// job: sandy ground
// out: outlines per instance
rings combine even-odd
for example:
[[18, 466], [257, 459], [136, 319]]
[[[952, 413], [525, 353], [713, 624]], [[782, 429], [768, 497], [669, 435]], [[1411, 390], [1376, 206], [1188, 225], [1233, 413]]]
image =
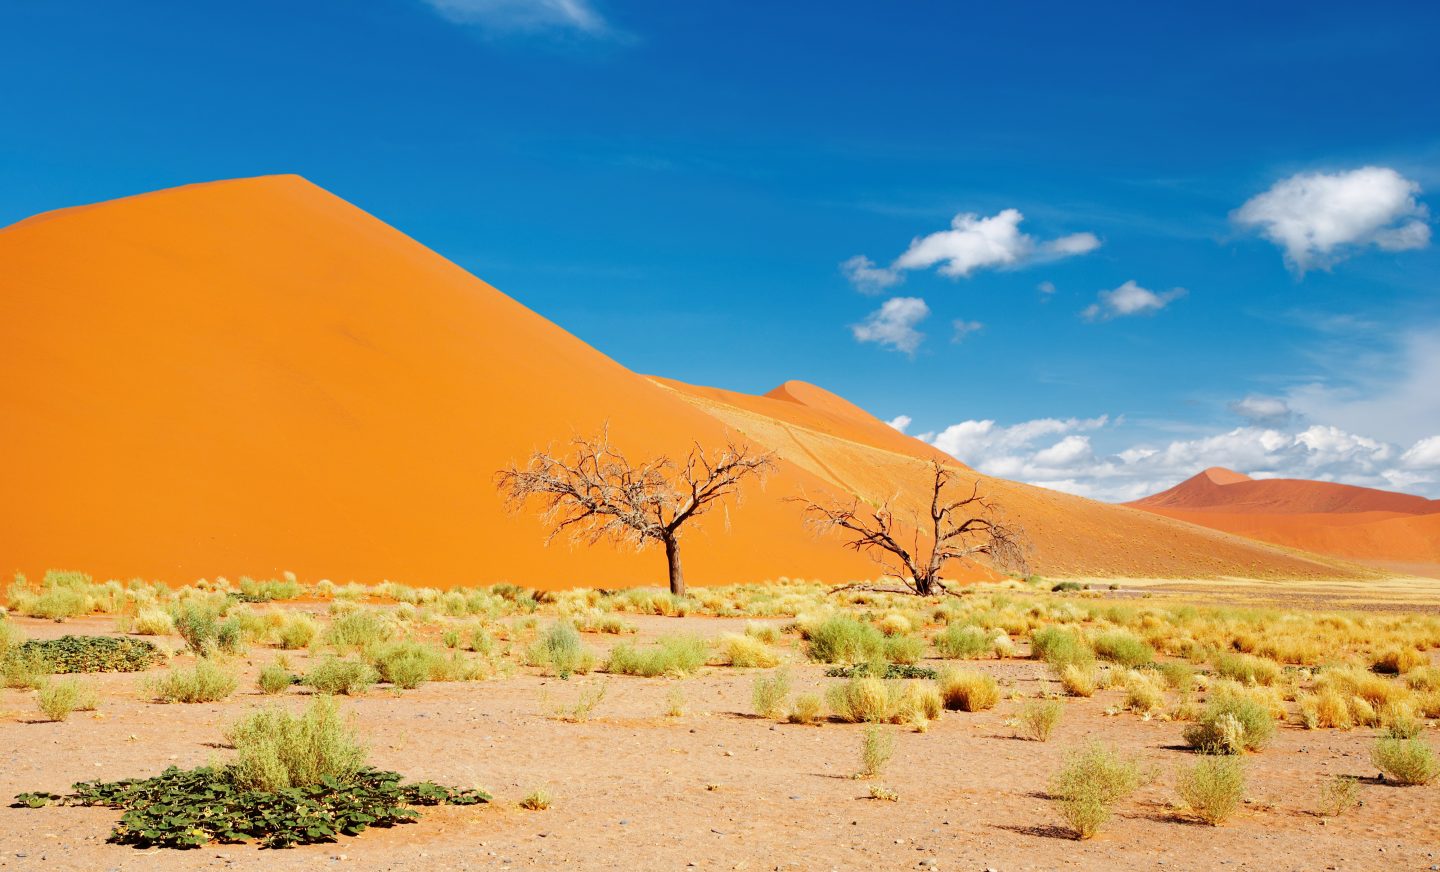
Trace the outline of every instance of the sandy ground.
[[[813, 869], [1206, 869], [1307, 870], [1433, 869], [1440, 863], [1440, 789], [1377, 784], [1367, 755], [1374, 731], [1335, 732], [1283, 727], [1271, 747], [1249, 758], [1249, 801], [1235, 819], [1218, 829], [1193, 823], [1172, 806], [1175, 771], [1195, 760], [1180, 744], [1181, 724], [1104, 713], [1119, 701], [1117, 690], [1066, 702], [1064, 719], [1048, 744], [1018, 739], [1011, 721], [1021, 702], [1010, 698], [984, 714], [949, 713], [923, 734], [897, 728], [898, 748], [881, 781], [900, 793], [897, 804], [871, 800], [866, 782], [853, 780], [863, 727], [847, 724], [783, 725], [749, 716], [752, 671], [710, 667], [686, 681], [595, 675], [563, 682], [522, 671], [514, 678], [471, 684], [429, 684], [401, 695], [381, 690], [344, 702], [371, 748], [373, 763], [415, 778], [490, 789], [498, 800], [492, 806], [427, 809], [421, 822], [331, 844], [271, 852], [248, 846], [144, 851], [105, 843], [118, 811], [59, 807], [36, 810], [0, 808], [0, 869], [97, 870], [242, 869]], [[219, 704], [162, 706], [142, 699], [134, 675], [97, 676], [103, 709], [60, 723], [37, 722], [32, 693], [0, 689], [0, 799], [27, 790], [62, 791], [75, 780], [150, 775], [169, 765], [188, 767], [227, 757], [220, 729], [247, 709], [270, 701], [252, 691], [254, 673], [276, 653], [258, 648], [246, 663], [242, 692]], [[1098, 839], [1071, 840], [1045, 797], [1046, 784], [1067, 751], [1095, 736], [1142, 757], [1156, 772], [1153, 781], [1125, 804]], [[1362, 807], [1338, 819], [1314, 815], [1319, 783], [1337, 773], [1365, 778]], [[541, 715], [541, 694], [564, 703], [593, 682], [609, 682], [609, 693], [589, 723], [564, 723]], [[977, 662], [1000, 678], [1007, 693], [1032, 697], [1052, 687], [1041, 664], [1024, 660]], [[721, 618], [639, 618], [641, 640], [677, 630], [712, 635], [737, 626]], [[110, 630], [110, 620], [90, 619], [55, 624], [19, 619], [32, 637]], [[834, 682], [793, 654], [797, 691]], [[555, 795], [549, 811], [521, 811], [516, 801], [541, 784]], [[667, 698], [678, 687], [690, 713], [666, 719]], [[586, 636], [587, 645], [605, 648], [615, 637]], [[288, 706], [305, 704], [299, 690], [281, 699]]]
[[1406, 575], [1374, 581], [1358, 581], [1347, 579], [1312, 581], [1259, 580], [1239, 578], [1191, 580], [1161, 579], [1074, 579], [1101, 591], [1114, 583], [1120, 595], [1161, 597], [1193, 602], [1317, 610], [1347, 610], [1432, 613], [1440, 611], [1440, 578]]

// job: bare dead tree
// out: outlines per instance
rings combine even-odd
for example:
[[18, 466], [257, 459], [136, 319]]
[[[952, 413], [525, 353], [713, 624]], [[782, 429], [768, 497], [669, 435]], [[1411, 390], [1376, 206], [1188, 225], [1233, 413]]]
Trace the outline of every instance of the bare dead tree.
[[608, 426], [596, 437], [572, 439], [570, 454], [562, 458], [548, 451], [536, 451], [523, 468], [513, 465], [496, 473], [496, 483], [511, 511], [517, 511], [534, 499], [542, 505], [541, 520], [552, 527], [547, 544], [562, 533], [592, 545], [606, 539], [640, 549], [655, 541], [664, 544], [671, 593], [684, 596], [686, 592], [679, 550], [681, 527], [735, 493], [746, 476], [762, 477], [774, 465], [773, 455], [731, 441], [717, 454], [708, 452], [697, 443], [681, 465], [662, 455], [637, 466], [609, 443]]
[[[1003, 521], [998, 504], [980, 494], [978, 479], [967, 494], [954, 480], [955, 470], [939, 461], [931, 461], [931, 496], [928, 517], [917, 512], [898, 523], [889, 501], [876, 506], [864, 505], [857, 499], [847, 505], [818, 503], [801, 497], [808, 526], [820, 533], [839, 529], [849, 536], [846, 547], [871, 557], [901, 580], [908, 592], [924, 596], [946, 591], [940, 572], [951, 560], [984, 558], [996, 568], [1026, 571], [1028, 545], [1022, 530]], [[907, 537], [901, 526], [911, 529]]]

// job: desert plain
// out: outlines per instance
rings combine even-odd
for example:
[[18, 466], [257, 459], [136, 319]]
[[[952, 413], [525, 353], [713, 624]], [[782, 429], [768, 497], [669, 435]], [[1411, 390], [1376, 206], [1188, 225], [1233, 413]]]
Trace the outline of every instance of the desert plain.
[[[18, 869], [576, 868], [581, 869], [1106, 869], [1136, 863], [1160, 869], [1425, 869], [1438, 860], [1435, 788], [1400, 785], [1380, 774], [1370, 753], [1392, 722], [1435, 714], [1433, 649], [1440, 641], [1433, 585], [1402, 587], [1376, 611], [1362, 597], [1333, 612], [1305, 582], [1285, 586], [1299, 606], [1258, 608], [1215, 588], [1196, 606], [1195, 593], [1122, 582], [1056, 586], [1033, 579], [977, 584], [942, 599], [841, 592], [806, 583], [697, 590], [683, 603], [659, 591], [530, 593], [272, 586], [283, 598], [256, 603], [194, 589], [179, 597], [143, 590], [119, 597], [116, 613], [42, 620], [15, 609], [4, 621], [17, 639], [130, 633], [183, 600], [228, 603], [226, 614], [246, 628], [231, 652], [210, 655], [236, 682], [232, 691], [207, 702], [159, 702], [152, 680], [198, 659], [174, 633], [147, 634], [167, 655], [146, 672], [79, 676], [98, 696], [98, 707], [55, 721], [40, 712], [32, 688], [0, 689], [0, 794], [65, 790], [75, 781], [140, 777], [229, 759], [225, 727], [259, 705], [301, 711], [317, 693], [302, 683], [267, 695], [256, 687], [261, 668], [278, 662], [299, 677], [345, 649], [330, 628], [349, 614], [373, 616], [386, 639], [410, 639], [473, 665], [463, 679], [442, 669], [404, 689], [382, 682], [336, 696], [374, 765], [414, 778], [490, 792], [488, 804], [427, 807], [416, 822], [283, 850], [212, 844], [186, 851], [106, 843], [119, 810], [68, 806], [0, 809], [0, 866]], [[853, 658], [841, 653], [829, 664], [823, 623], [840, 617], [882, 628], [878, 660], [993, 677], [997, 693], [987, 707], [874, 714], [895, 745], [878, 773], [859, 777], [866, 727], [827, 702], [808, 724], [787, 722], [797, 699], [852, 683], [825, 673]], [[1263, 747], [1231, 757], [1244, 762], [1243, 801], [1219, 826], [1207, 825], [1176, 793], [1177, 777], [1204, 759], [1184, 738], [1209, 699], [1228, 693], [1252, 697], [1274, 711], [1276, 730]], [[1053, 795], [1055, 775], [1078, 750], [1096, 741], [1139, 766], [1140, 781], [1092, 838], [1078, 841]], [[1091, 640], [1076, 661], [1096, 678], [1092, 696], [1067, 689], [1029, 640], [1050, 627]], [[562, 680], [541, 643], [560, 621], [581, 629], [575, 672]], [[611, 657], [616, 645], [644, 653], [680, 639], [700, 654], [654, 663], [661, 675], [622, 674], [639, 660]], [[1315, 722], [1327, 670], [1347, 675], [1342, 728]], [[1040, 741], [1021, 718], [1028, 708], [1049, 702], [1061, 711], [1050, 735]], [[757, 684], [782, 672], [790, 685], [770, 712], [758, 712]], [[1397, 645], [1425, 652], [1398, 676], [1373, 670]], [[1354, 805], [1328, 808], [1326, 786], [1353, 778]], [[944, 642], [951, 627], [981, 629], [983, 644]], [[1118, 635], [1142, 642], [1138, 652], [1110, 650]], [[538, 790], [549, 794], [547, 809], [521, 807]], [[931, 679], [886, 679], [893, 692]], [[346, 659], [382, 656], [374, 647]]]

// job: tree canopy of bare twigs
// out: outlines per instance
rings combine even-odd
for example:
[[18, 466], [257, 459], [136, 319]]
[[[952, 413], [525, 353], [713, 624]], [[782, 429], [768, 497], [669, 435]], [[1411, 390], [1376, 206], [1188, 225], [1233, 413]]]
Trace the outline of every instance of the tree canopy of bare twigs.
[[899, 578], [909, 592], [924, 596], [946, 591], [940, 574], [948, 562], [959, 559], [984, 559], [997, 569], [1026, 571], [1028, 544], [1022, 530], [1003, 521], [998, 504], [981, 494], [978, 480], [968, 489], [955, 480], [955, 469], [935, 460], [929, 466], [932, 480], [928, 517], [918, 511], [898, 521], [889, 501], [873, 507], [856, 499], [847, 504], [825, 504], [801, 498], [807, 524], [817, 532], [844, 531], [848, 548], [867, 555]]
[[774, 465], [773, 455], [733, 441], [718, 451], [708, 451], [697, 443], [681, 464], [663, 455], [636, 465], [610, 444], [608, 426], [595, 437], [572, 439], [569, 452], [562, 457], [550, 451], [535, 451], [523, 467], [513, 465], [496, 473], [496, 484], [511, 511], [517, 511], [533, 501], [541, 506], [541, 520], [552, 528], [546, 543], [563, 534], [591, 545], [606, 540], [640, 549], [656, 540], [664, 545], [671, 593], [681, 596], [686, 590], [679, 552], [679, 539], [682, 526], [736, 493], [745, 477], [761, 477]]

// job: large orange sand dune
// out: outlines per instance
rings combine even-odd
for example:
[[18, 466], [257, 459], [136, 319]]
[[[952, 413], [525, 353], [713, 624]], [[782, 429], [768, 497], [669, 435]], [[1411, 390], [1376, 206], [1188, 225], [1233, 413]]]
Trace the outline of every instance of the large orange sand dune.
[[[271, 575], [288, 568], [306, 577], [448, 585], [508, 580], [539, 586], [651, 584], [663, 579], [663, 555], [542, 545], [543, 532], [533, 518], [504, 515], [491, 481], [494, 471], [538, 446], [610, 424], [616, 442], [636, 454], [683, 452], [693, 441], [716, 445], [737, 431], [779, 451], [782, 459], [766, 488], [685, 538], [686, 575], [696, 583], [754, 581], [783, 575], [840, 580], [874, 575], [868, 561], [805, 534], [787, 497], [797, 493], [881, 495], [911, 487], [923, 461], [938, 454], [825, 391], [792, 382], [761, 398], [660, 383], [638, 376], [410, 238], [296, 176], [279, 176], [197, 185], [41, 215], [0, 232], [0, 567], [33, 573], [64, 565], [107, 577], [141, 576], [180, 581], [221, 574]], [[987, 479], [1037, 538], [1036, 567], [1046, 573], [1181, 575], [1348, 575], [1356, 569], [1126, 509]]]

